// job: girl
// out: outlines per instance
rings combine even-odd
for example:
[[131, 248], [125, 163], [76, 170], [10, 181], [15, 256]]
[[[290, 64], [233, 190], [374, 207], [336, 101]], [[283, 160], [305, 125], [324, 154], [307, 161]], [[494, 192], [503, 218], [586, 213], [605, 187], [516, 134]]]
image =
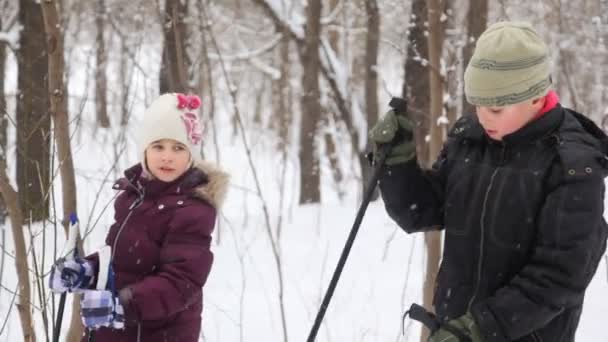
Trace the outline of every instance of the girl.
[[82, 292], [81, 311], [82, 320], [88, 331], [82, 340], [86, 342], [91, 331], [95, 331], [95, 342], [149, 341], [164, 341], [197, 342], [201, 330], [202, 290], [212, 265], [213, 255], [210, 249], [211, 237], [218, 209], [226, 192], [228, 177], [226, 173], [201, 160], [199, 153], [202, 134], [195, 110], [201, 105], [199, 97], [180, 94], [164, 94], [155, 100], [146, 111], [140, 128], [139, 151], [141, 162], [125, 171], [125, 177], [118, 180], [112, 188], [122, 191], [115, 201], [115, 220], [106, 238], [106, 244], [111, 247], [109, 284], [98, 289], [97, 279], [106, 279], [99, 273], [105, 271], [100, 252], [83, 259], [70, 260], [60, 259], [53, 267], [50, 282], [54, 292]]

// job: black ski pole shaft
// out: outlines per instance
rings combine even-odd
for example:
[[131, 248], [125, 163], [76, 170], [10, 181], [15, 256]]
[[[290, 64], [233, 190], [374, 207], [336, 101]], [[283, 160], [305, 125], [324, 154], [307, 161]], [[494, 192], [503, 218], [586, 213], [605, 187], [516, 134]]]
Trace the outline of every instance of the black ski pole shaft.
[[307, 342], [314, 342], [319, 329], [334, 292], [357, 234], [366, 210], [372, 197], [381, 172], [384, 161], [391, 147], [388, 143], [380, 149], [374, 170], [365, 190], [363, 200], [359, 209], [353, 225], [331, 280], [312, 328], [308, 337]]
[[[319, 329], [336, 287], [353, 244], [359, 229], [366, 210], [372, 198], [382, 171], [386, 158], [393, 146], [394, 142], [381, 145], [378, 150], [377, 157], [375, 159], [373, 171], [368, 183], [365, 188], [363, 199], [350, 232], [348, 238], [337, 265], [316, 317], [312, 328], [308, 337], [307, 342], [314, 342]], [[407, 109], [407, 101], [403, 99], [394, 97], [389, 104], [393, 109], [397, 115], [406, 115]]]
[[56, 320], [55, 328], [53, 336], [53, 342], [59, 342], [59, 334], [60, 334], [63, 317], [64, 310], [66, 298], [66, 294], [65, 292], [61, 294], [57, 313]]

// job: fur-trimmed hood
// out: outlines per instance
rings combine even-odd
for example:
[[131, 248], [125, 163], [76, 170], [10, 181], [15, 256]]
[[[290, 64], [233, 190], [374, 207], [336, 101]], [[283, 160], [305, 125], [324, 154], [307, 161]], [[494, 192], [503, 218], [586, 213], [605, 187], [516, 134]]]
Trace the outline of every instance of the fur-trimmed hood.
[[193, 167], [203, 172], [207, 177], [208, 181], [205, 183], [196, 187], [195, 186], [194, 195], [208, 202], [218, 210], [221, 206], [225, 198], [228, 188], [230, 176], [224, 171], [212, 163], [205, 161], [200, 161]]
[[117, 190], [135, 191], [141, 193], [145, 192], [146, 196], [156, 196], [162, 194], [177, 194], [190, 192], [192, 196], [203, 200], [211, 205], [216, 209], [220, 209], [226, 195], [230, 178], [228, 174], [215, 165], [207, 161], [198, 161], [194, 166], [173, 182], [169, 183], [164, 182], [151, 178], [143, 169], [141, 164], [139, 163], [128, 169], [124, 173], [125, 177], [121, 178], [114, 184], [113, 188]]

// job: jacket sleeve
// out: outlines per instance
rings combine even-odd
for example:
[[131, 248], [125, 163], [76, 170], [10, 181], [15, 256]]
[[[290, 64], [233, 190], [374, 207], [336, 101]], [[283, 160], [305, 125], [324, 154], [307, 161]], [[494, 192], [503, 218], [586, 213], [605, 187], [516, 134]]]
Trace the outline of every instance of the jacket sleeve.
[[495, 295], [473, 306], [472, 312], [488, 342], [516, 340], [541, 328], [562, 312], [582, 305], [585, 290], [594, 275], [606, 247], [607, 229], [603, 216], [604, 188], [603, 169], [596, 163], [590, 163], [577, 163], [578, 167], [564, 166], [558, 167], [559, 181], [550, 189], [538, 218], [538, 227], [535, 246], [531, 253], [529, 261], [507, 285], [497, 291]]
[[422, 170], [415, 159], [408, 162], [391, 166], [384, 166], [379, 182], [380, 191], [388, 214], [398, 225], [408, 233], [438, 229], [443, 225], [443, 209], [445, 180], [447, 173], [447, 144], [430, 170]]
[[160, 266], [156, 272], [129, 286], [120, 292], [121, 301], [125, 307], [125, 318], [130, 321], [134, 320], [139, 321], [165, 319], [183, 310], [200, 299], [203, 287], [209, 274], [213, 260], [213, 255], [210, 250], [211, 236], [215, 221], [216, 211], [210, 207], [203, 209], [197, 205], [192, 205], [177, 210], [169, 225], [169, 229], [160, 252]]

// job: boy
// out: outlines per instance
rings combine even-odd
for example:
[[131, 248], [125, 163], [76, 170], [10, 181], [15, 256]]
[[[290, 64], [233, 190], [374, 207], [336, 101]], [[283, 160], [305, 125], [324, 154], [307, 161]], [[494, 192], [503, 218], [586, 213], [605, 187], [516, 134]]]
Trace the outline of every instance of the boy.
[[411, 138], [412, 123], [390, 110], [370, 131], [370, 137], [377, 145], [397, 140], [388, 158], [379, 184], [388, 214], [408, 233], [445, 228], [444, 252], [437, 280], [433, 306], [442, 327], [428, 339], [433, 342], [459, 342], [457, 335], [465, 335], [475, 342], [531, 341], [573, 342], [582, 307], [585, 290], [592, 278], [605, 249], [608, 230], [603, 217], [604, 183], [607, 167], [608, 138], [597, 126], [580, 114], [562, 107], [551, 87], [548, 50], [532, 27], [527, 23], [501, 22], [491, 26], [479, 37], [474, 54], [465, 72], [465, 92], [467, 101], [476, 106], [476, 115], [463, 116], [454, 125], [439, 157], [431, 170], [421, 170], [416, 162], [414, 143]]

